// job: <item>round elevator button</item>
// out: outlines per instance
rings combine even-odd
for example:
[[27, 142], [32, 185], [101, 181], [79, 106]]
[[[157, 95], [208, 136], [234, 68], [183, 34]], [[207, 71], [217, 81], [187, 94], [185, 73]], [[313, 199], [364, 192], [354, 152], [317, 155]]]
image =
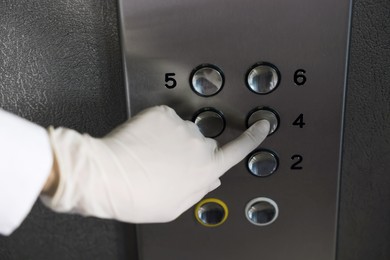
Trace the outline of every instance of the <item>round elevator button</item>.
[[195, 113], [195, 114], [192, 121], [198, 126], [201, 133], [206, 137], [213, 138], [218, 136], [222, 133], [225, 128], [225, 120], [223, 114], [219, 111], [213, 108], [204, 108]]
[[279, 213], [279, 210], [277, 204], [272, 200], [268, 198], [263, 197], [259, 197], [259, 198], [252, 199], [251, 201], [247, 203], [245, 210], [245, 215], [249, 222], [255, 225], [260, 226], [264, 226], [272, 224], [277, 218]]
[[252, 153], [251, 153], [248, 159], [247, 164], [248, 169], [252, 175], [256, 176], [257, 177], [266, 177], [271, 175], [277, 170], [278, 166], [278, 159], [276, 155], [272, 152], [267, 150], [258, 150]]
[[257, 63], [248, 71], [246, 81], [248, 88], [252, 91], [258, 94], [267, 94], [271, 92], [276, 89], [279, 84], [280, 80], [280, 74], [277, 68], [273, 65], [269, 63]]
[[279, 126], [279, 116], [276, 111], [270, 108], [266, 107], [260, 107], [255, 109], [250, 112], [247, 118], [247, 127], [249, 127], [256, 122], [264, 119], [270, 122], [270, 128], [269, 135], [273, 134], [278, 128]]
[[219, 226], [225, 222], [228, 216], [228, 208], [226, 204], [222, 201], [218, 199], [214, 198], [208, 198], [199, 202], [195, 207], [195, 217], [200, 224], [207, 227], [215, 227]]
[[197, 67], [192, 73], [190, 79], [191, 86], [194, 92], [199, 95], [205, 97], [212, 96], [218, 93], [222, 88], [224, 84], [224, 76], [221, 70], [215, 66], [209, 64], [205, 64]]

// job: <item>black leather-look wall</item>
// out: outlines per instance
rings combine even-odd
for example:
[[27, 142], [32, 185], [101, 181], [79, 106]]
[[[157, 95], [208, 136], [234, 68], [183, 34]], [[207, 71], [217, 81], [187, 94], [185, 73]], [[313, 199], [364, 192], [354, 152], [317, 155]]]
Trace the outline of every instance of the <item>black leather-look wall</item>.
[[[38, 1], [16, 0], [9, 1], [3, 0], [0, 4], [0, 106], [46, 127], [51, 124], [66, 126], [100, 137], [126, 119], [126, 109], [118, 32], [116, 1], [96, 1], [92, 0], [76, 1], [61, 0], [57, 1], [43, 0]], [[390, 127], [390, 0], [356, 0], [354, 4], [350, 62], [348, 82], [341, 191], [338, 260], [390, 259]], [[134, 226], [111, 221], [52, 213], [38, 202], [21, 227], [9, 237], [0, 237], [0, 259], [119, 259], [136, 260]]]
[[365, 259], [380, 260], [390, 259], [390, 0], [354, 0], [353, 15], [347, 95], [344, 140], [339, 231], [339, 260], [361, 260]]
[[[51, 124], [57, 126], [62, 125], [98, 136], [102, 136], [117, 125], [126, 120], [126, 105], [124, 95], [120, 46], [118, 36], [117, 6], [115, 1], [105, 1], [85, 0], [81, 1], [67, 0], [54, 1], [48, 0], [31, 1], [13, 0], [0, 2], [0, 101], [1, 107], [38, 123], [46, 127]], [[51, 213], [42, 204], [37, 203], [29, 216], [18, 230], [8, 238], [0, 237], [0, 259], [95, 259], [135, 259], [134, 227], [112, 221]]]

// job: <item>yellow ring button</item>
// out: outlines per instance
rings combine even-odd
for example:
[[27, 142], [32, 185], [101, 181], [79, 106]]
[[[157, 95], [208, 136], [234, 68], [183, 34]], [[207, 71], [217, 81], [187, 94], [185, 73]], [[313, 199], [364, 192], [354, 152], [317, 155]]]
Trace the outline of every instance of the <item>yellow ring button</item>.
[[216, 227], [221, 225], [227, 220], [228, 214], [228, 208], [226, 204], [222, 201], [218, 199], [214, 198], [208, 198], [201, 201], [196, 205], [195, 210], [195, 217], [200, 224], [207, 227]]

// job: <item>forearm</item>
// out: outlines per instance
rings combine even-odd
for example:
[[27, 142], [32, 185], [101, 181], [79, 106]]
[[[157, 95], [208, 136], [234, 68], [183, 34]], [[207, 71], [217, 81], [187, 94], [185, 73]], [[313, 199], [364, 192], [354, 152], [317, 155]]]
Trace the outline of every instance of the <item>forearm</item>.
[[8, 235], [19, 226], [30, 211], [41, 191], [48, 177], [53, 164], [51, 147], [46, 129], [14, 115], [10, 113], [0, 110], [0, 156], [1, 160], [0, 169], [0, 234]]

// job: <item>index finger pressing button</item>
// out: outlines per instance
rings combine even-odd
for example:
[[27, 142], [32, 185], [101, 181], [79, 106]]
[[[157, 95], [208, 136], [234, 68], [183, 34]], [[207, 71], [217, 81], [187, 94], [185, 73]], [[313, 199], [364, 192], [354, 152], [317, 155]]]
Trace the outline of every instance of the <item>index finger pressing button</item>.
[[258, 107], [251, 111], [248, 116], [246, 124], [248, 128], [256, 122], [261, 120], [265, 120], [269, 121], [270, 125], [270, 130], [268, 135], [270, 135], [274, 133], [278, 128], [280, 119], [278, 113], [274, 110], [270, 108], [266, 107]]

